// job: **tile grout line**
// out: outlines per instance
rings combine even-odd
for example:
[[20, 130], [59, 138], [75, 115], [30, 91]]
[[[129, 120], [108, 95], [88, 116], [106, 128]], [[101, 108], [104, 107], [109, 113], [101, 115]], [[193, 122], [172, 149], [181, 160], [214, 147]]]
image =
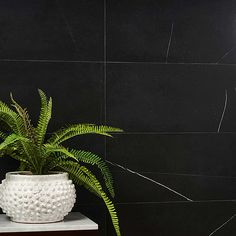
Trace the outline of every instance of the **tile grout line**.
[[[111, 134], [118, 135], [198, 135], [205, 134], [205, 135], [209, 134], [210, 135], [214, 134], [219, 135], [225, 135], [227, 134], [236, 135], [236, 131], [234, 132], [134, 132], [125, 132], [125, 131], [121, 133], [112, 133], [111, 131]], [[47, 132], [47, 134], [55, 134], [52, 132]]]
[[[145, 64], [156, 65], [198, 65], [207, 66], [205, 65], [214, 66], [236, 66], [236, 64], [222, 63], [213, 63], [209, 62], [203, 63], [198, 63], [188, 62], [190, 63], [182, 62], [166, 62], [138, 61], [107, 61], [106, 59], [106, 64], [142, 64], [147, 65]], [[54, 63], [91, 63], [102, 64], [104, 63], [104, 59], [103, 61], [97, 60], [70, 60], [50, 59], [12, 59], [2, 58], [1, 60], [0, 58], [0, 62], [35, 62]]]
[[[106, 62], [107, 60], [106, 55], [107, 51], [106, 38], [106, 17], [107, 19], [106, 12], [106, 0], [104, 0], [103, 3], [104, 10], [103, 15], [104, 13], [103, 25], [104, 29], [103, 40], [103, 68], [104, 72], [103, 85], [103, 100], [104, 118], [104, 122], [106, 126], [107, 120], [107, 110], [106, 112], [107, 107], [107, 103], [106, 101], [107, 97], [107, 93], [106, 88], [107, 88], [106, 84], [107, 74], [107, 69]], [[107, 156], [107, 140], [105, 136], [104, 139], [104, 158], [106, 162]], [[105, 235], [107, 235], [107, 215], [106, 211], [104, 216], [105, 220]]]
[[220, 134], [218, 135], [227, 134], [236, 134], [236, 131], [222, 132], [212, 131], [191, 131], [185, 132], [181, 131], [171, 132], [151, 131], [150, 132], [146, 131], [130, 131], [125, 131], [121, 133], [115, 133], [113, 134], [120, 135], [147, 135], [145, 134], [152, 135], [180, 135], [187, 134], [185, 135], [198, 134]]
[[104, 62], [105, 61], [100, 61], [94, 60], [95, 61], [90, 60], [92, 61], [86, 60], [68, 60], [46, 59], [0, 59], [0, 62], [34, 62], [51, 63], [86, 63], [103, 64]]
[[[236, 176], [217, 175], [210, 175], [194, 174], [181, 173], [171, 172], [166, 172], [150, 171], [145, 171], [139, 170], [139, 173], [146, 174], [152, 174], [161, 175], [178, 176], [192, 177], [196, 177], [213, 178], [217, 178], [226, 179], [235, 180], [236, 178]], [[127, 167], [127, 162], [126, 165]], [[118, 172], [120, 171], [115, 171]]]
[[213, 203], [235, 203], [236, 201], [236, 199], [216, 200], [218, 199], [214, 200], [210, 199], [212, 200], [198, 200], [188, 201], [184, 200], [180, 201], [173, 200], [161, 201], [147, 201], [131, 202], [118, 202], [115, 204], [120, 205], [136, 205], [157, 204], [190, 204], [196, 203], [195, 204]]
[[105, 126], [107, 122], [107, 91], [106, 92], [107, 86], [106, 84], [107, 80], [107, 54], [106, 56], [107, 52], [107, 46], [106, 39], [107, 35], [106, 20], [106, 0], [104, 0], [104, 43], [103, 47], [104, 59], [103, 63], [104, 67], [104, 79], [103, 83], [104, 89], [103, 87], [104, 91], [104, 116]]
[[[198, 204], [213, 203], [211, 204], [218, 203], [235, 203], [236, 201], [236, 199], [230, 199], [220, 200], [214, 199], [216, 200], [209, 199], [211, 200], [197, 200], [191, 201], [183, 200], [175, 201], [177, 200], [161, 201], [137, 201], [131, 202], [133, 201], [121, 202], [117, 201], [116, 204], [117, 205], [143, 205], [150, 204], [148, 205], [159, 204]], [[97, 204], [82, 203], [81, 204], [86, 206], [87, 205], [95, 205]]]

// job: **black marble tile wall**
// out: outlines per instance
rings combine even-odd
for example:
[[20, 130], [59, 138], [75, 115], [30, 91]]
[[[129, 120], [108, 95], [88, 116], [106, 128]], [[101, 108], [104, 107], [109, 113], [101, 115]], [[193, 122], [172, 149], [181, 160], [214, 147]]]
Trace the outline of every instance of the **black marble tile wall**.
[[[53, 118], [49, 128], [49, 133], [65, 123], [85, 122], [107, 124], [123, 128], [125, 132], [110, 139], [88, 136], [72, 140], [69, 144], [75, 147], [79, 145], [83, 148], [104, 156], [113, 173], [116, 191], [115, 201], [120, 220], [122, 235], [127, 236], [149, 235], [156, 236], [231, 236], [236, 234], [235, 190], [236, 178], [236, 49], [236, 27], [235, 23], [236, 3], [232, 0], [197, 1], [177, 0], [88, 0], [14, 1], [1, 0], [0, 8], [0, 100], [9, 101], [9, 93], [13, 92], [16, 99], [27, 107], [32, 115], [33, 123], [37, 119], [39, 104], [37, 88], [41, 88], [54, 98]], [[110, 219], [102, 202], [85, 190], [78, 188], [78, 200], [74, 209], [83, 213], [98, 222], [101, 236], [113, 236], [114, 232]], [[6, 172], [16, 168], [18, 164], [14, 160], [0, 159], [0, 176], [2, 180]]]

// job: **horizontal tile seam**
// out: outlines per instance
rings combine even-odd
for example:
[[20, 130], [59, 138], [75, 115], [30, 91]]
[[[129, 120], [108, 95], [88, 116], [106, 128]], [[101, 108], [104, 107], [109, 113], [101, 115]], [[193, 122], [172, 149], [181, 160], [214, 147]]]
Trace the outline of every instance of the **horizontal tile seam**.
[[[183, 204], [188, 203], [186, 204], [199, 203], [235, 203], [236, 201], [236, 199], [225, 199], [223, 200], [212, 199], [208, 200], [199, 200], [187, 201], [183, 200], [179, 201], [143, 201], [136, 201], [132, 202], [124, 201], [115, 201], [115, 205], [136, 205], [161, 204]], [[81, 207], [96, 206], [104, 207], [104, 205], [100, 203], [80, 203], [80, 205]]]
[[[220, 135], [228, 134], [232, 134], [235, 135], [236, 133], [236, 132], [129, 132], [115, 133], [111, 132], [112, 135], [184, 135], [201, 134], [215, 134], [219, 136]], [[54, 134], [54, 132], [47, 132], [48, 135], [50, 135]]]
[[215, 199], [211, 200], [201, 200], [185, 201], [186, 200], [178, 201], [152, 201], [144, 202], [146, 201], [140, 202], [126, 202], [118, 201], [114, 203], [117, 205], [137, 205], [160, 204], [184, 204], [203, 203], [235, 203], [236, 201], [236, 199], [232, 199], [218, 200]]
[[230, 131], [226, 132], [222, 131], [218, 132], [214, 131], [189, 131], [185, 132], [181, 131], [172, 132], [150, 131], [151, 132], [145, 131], [135, 131], [125, 132], [125, 131], [121, 133], [112, 133], [111, 131], [111, 134], [120, 135], [143, 135], [141, 134], [146, 135], [180, 135], [187, 134], [185, 135], [192, 134], [215, 134], [219, 135], [224, 134], [236, 134], [236, 131]]
[[[107, 60], [106, 63], [109, 64], [143, 64], [170, 65], [201, 65], [220, 66], [236, 66], [236, 64], [232, 63], [233, 64], [221, 63], [212, 63], [208, 62], [204, 63], [205, 62], [200, 63], [188, 62], [190, 63], [184, 62], [154, 62], [148, 61], [150, 62], [140, 61], [111, 61]], [[104, 60], [68, 60], [40, 59], [0, 59], [0, 62], [31, 62], [58, 63], [89, 63], [104, 64]]]
[[[147, 174], [164, 175], [175, 176], [192, 177], [199, 177], [210, 178], [214, 178], [231, 179], [236, 179], [236, 176], [232, 176], [216, 175], [207, 175], [189, 174], [179, 173], [163, 172], [157, 172], [151, 171], [153, 172], [148, 171], [136, 170], [134, 171], [137, 171], [142, 174]], [[125, 171], [121, 170], [113, 170], [113, 173], [122, 173]]]

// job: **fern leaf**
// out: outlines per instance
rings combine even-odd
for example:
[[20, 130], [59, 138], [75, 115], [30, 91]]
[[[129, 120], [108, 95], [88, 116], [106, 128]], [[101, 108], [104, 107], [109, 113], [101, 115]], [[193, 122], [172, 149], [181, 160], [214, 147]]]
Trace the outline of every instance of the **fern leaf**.
[[115, 207], [113, 203], [102, 189], [102, 187], [98, 180], [97, 179], [86, 167], [82, 166], [81, 165], [81, 170], [91, 179], [93, 183], [100, 192], [100, 194], [103, 200], [106, 205], [111, 217], [112, 222], [117, 235], [118, 236], [122, 235], [121, 234], [120, 231], [119, 222]]
[[92, 193], [101, 198], [99, 191], [96, 188], [92, 183], [90, 179], [80, 170], [81, 165], [78, 163], [72, 161], [64, 160], [65, 161], [62, 160], [58, 161], [56, 166], [55, 169], [58, 170], [58, 169], [61, 170], [66, 171], [69, 175], [70, 179], [72, 179], [75, 184], [80, 185], [84, 187]]
[[88, 134], [97, 134], [111, 137], [113, 136], [108, 133], [111, 132], [122, 132], [122, 130], [121, 129], [108, 126], [101, 126], [89, 124], [78, 124], [76, 125], [72, 125], [66, 128], [62, 128], [62, 129], [54, 133], [52, 137], [48, 140], [48, 143], [55, 144], [59, 144], [71, 138], [79, 135]]
[[28, 137], [32, 139], [31, 140], [35, 143], [36, 143], [35, 136], [34, 128], [32, 124], [31, 123], [31, 122], [28, 112], [26, 108], [22, 108], [14, 99], [12, 93], [10, 93], [11, 100], [13, 104], [12, 105], [16, 110], [22, 119], [24, 126], [25, 131]]
[[75, 156], [69, 151], [64, 147], [63, 146], [55, 145], [47, 144], [42, 145], [44, 146], [46, 155], [48, 155], [52, 153], [61, 153], [65, 155], [74, 159], [75, 160], [77, 160]]
[[37, 139], [37, 144], [40, 145], [44, 142], [44, 140], [47, 129], [48, 124], [51, 118], [52, 110], [52, 100], [51, 96], [48, 102], [45, 93], [41, 90], [40, 89], [38, 90], [40, 97], [41, 101], [41, 105], [40, 114], [37, 127], [36, 129]]
[[77, 161], [93, 165], [96, 165], [100, 170], [102, 174], [105, 181], [105, 183], [112, 197], [114, 197], [114, 193], [113, 182], [112, 176], [105, 162], [100, 157], [93, 153], [80, 150], [75, 150], [73, 149], [69, 150], [63, 147], [63, 146], [47, 144], [44, 144], [46, 156], [52, 153], [60, 153], [65, 155]]
[[[21, 117], [4, 103], [1, 100], [0, 102], [0, 119], [9, 126], [14, 133], [20, 136], [25, 136], [26, 134], [25, 135], [24, 123]], [[26, 143], [21, 140], [19, 140], [24, 151], [27, 155], [30, 160], [31, 158], [31, 156], [28, 149], [29, 149], [26, 145]]]
[[106, 194], [103, 190], [101, 185], [99, 181], [86, 167], [78, 165], [77, 163], [65, 161], [61, 163], [60, 168], [63, 169], [68, 172], [71, 177], [75, 182], [76, 183], [81, 185], [82, 184], [88, 189], [93, 192], [95, 191], [103, 200], [110, 214], [114, 228], [116, 232], [117, 236], [121, 235], [120, 231], [119, 222], [115, 208], [114, 204], [113, 203]]
[[45, 171], [47, 171], [47, 172], [52, 170], [58, 167], [59, 165], [60, 167], [61, 162], [67, 160], [68, 162], [68, 157], [66, 156], [61, 156], [63, 155], [57, 156], [56, 154], [54, 155], [50, 158], [47, 161], [45, 165], [46, 169]]
[[19, 171], [25, 171], [27, 167], [27, 163], [25, 162], [20, 162], [20, 164], [18, 168]]
[[0, 131], [0, 138], [2, 139], [4, 139], [8, 136], [6, 134]]
[[70, 152], [75, 156], [78, 161], [92, 165], [96, 165], [100, 170], [102, 174], [105, 181], [106, 186], [112, 197], [114, 198], [115, 192], [114, 194], [113, 180], [112, 175], [105, 161], [95, 154], [90, 152], [81, 150], [77, 150], [71, 149]]
[[1, 100], [0, 103], [0, 119], [9, 126], [14, 133], [18, 133], [18, 134], [22, 133], [23, 130], [22, 129], [24, 126], [22, 119], [18, 114], [11, 109], [4, 103]]
[[11, 134], [7, 137], [6, 138], [0, 145], [0, 150], [1, 150], [18, 141], [29, 142], [29, 139], [23, 137], [15, 134], [13, 134], [15, 133]]

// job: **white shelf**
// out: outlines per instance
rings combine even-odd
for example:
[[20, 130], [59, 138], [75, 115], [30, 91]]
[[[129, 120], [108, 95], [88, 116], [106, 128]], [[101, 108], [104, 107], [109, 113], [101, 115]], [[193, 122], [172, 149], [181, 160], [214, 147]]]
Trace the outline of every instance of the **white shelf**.
[[36, 232], [57, 231], [69, 231], [90, 230], [96, 230], [98, 229], [98, 225], [94, 222], [85, 216], [78, 212], [72, 212], [67, 216], [65, 217], [64, 221], [54, 223], [42, 224], [27, 224], [17, 223], [10, 221], [8, 217], [4, 214], [0, 214], [0, 235], [1, 233], [22, 232]]

